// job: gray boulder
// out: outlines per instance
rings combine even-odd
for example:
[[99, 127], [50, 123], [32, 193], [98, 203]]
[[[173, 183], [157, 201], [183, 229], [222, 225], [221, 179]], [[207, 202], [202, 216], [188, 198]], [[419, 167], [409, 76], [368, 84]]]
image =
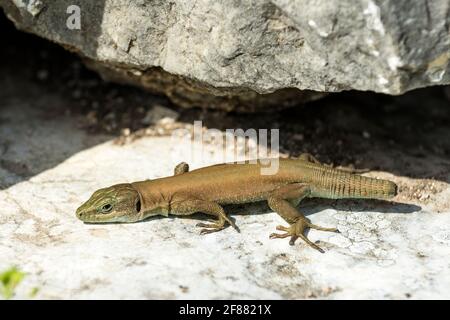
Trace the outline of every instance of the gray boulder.
[[[195, 105], [233, 110], [250, 111], [288, 106], [319, 97], [324, 93], [353, 89], [398, 94], [420, 87], [450, 83], [450, 0], [374, 0], [352, 1], [303, 0], [241, 1], [210, 0], [190, 1], [65, 0], [57, 1], [32, 0], [0, 0], [0, 6], [19, 29], [31, 32], [57, 43], [81, 55], [90, 67], [98, 71], [107, 79], [131, 83], [168, 95], [175, 103], [186, 107]], [[80, 28], [76, 29], [76, 12], [73, 3], [80, 8]]]

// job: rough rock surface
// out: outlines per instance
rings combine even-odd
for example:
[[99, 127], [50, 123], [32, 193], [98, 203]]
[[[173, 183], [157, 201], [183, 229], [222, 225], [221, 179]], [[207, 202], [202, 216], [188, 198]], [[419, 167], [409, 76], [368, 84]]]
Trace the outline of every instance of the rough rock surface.
[[[210, 0], [190, 1], [174, 1], [76, 0], [48, 1], [0, 0], [0, 6], [20, 29], [29, 31], [61, 44], [85, 57], [91, 66], [109, 78], [137, 84], [166, 94], [179, 104], [185, 106], [195, 105], [248, 111], [257, 109], [278, 107], [317, 97], [317, 93], [353, 89], [399, 94], [418, 87], [450, 83], [450, 4], [449, 0], [415, 1], [413, 6], [409, 0], [319, 1], [272, 0], [235, 2]], [[78, 4], [81, 9], [81, 30], [72, 30], [66, 27], [68, 5]], [[275, 92], [275, 96], [264, 100], [255, 93], [269, 94]], [[221, 96], [213, 101], [212, 96]]]

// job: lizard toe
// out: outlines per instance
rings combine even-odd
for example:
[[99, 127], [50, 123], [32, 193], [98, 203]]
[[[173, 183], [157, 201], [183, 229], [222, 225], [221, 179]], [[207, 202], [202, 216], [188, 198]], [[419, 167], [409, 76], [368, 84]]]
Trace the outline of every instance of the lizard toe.
[[275, 233], [271, 233], [269, 237], [270, 239], [283, 238], [289, 237], [291, 235], [288, 233], [281, 234]]
[[217, 232], [223, 229], [224, 228], [212, 228], [208, 229], [204, 228], [206, 229], [201, 229], [200, 231], [200, 235], [203, 235], [212, 233]]

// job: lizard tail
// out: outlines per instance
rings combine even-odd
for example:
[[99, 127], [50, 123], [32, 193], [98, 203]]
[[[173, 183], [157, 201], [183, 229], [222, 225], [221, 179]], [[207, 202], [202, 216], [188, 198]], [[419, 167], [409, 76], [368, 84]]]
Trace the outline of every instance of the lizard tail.
[[348, 195], [352, 198], [356, 198], [383, 199], [389, 199], [395, 197], [397, 194], [398, 190], [397, 186], [394, 182], [387, 180], [371, 178], [358, 175], [350, 175], [347, 190], [344, 188], [338, 188], [338, 192], [343, 194], [342, 196]]
[[398, 189], [397, 185], [392, 181], [367, 177], [351, 174], [335, 174], [330, 175], [326, 188], [333, 199], [334, 198], [348, 198], [389, 199], [397, 195]]

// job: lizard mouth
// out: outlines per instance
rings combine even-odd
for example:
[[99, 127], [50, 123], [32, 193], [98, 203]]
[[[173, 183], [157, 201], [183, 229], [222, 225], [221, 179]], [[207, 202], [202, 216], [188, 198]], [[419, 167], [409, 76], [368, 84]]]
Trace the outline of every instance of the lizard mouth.
[[99, 215], [86, 213], [81, 217], [78, 218], [85, 224], [108, 224], [123, 223], [127, 223], [136, 222], [132, 219], [128, 218], [124, 216], [117, 216], [113, 214], [105, 215]]
[[78, 209], [76, 212], [76, 214], [77, 218], [85, 223], [97, 223], [102, 222], [101, 220], [96, 217], [98, 216], [89, 213], [89, 212]]
[[84, 211], [82, 207], [83, 206], [79, 207], [76, 211], [76, 216], [79, 220], [83, 221], [85, 220], [87, 215]]

